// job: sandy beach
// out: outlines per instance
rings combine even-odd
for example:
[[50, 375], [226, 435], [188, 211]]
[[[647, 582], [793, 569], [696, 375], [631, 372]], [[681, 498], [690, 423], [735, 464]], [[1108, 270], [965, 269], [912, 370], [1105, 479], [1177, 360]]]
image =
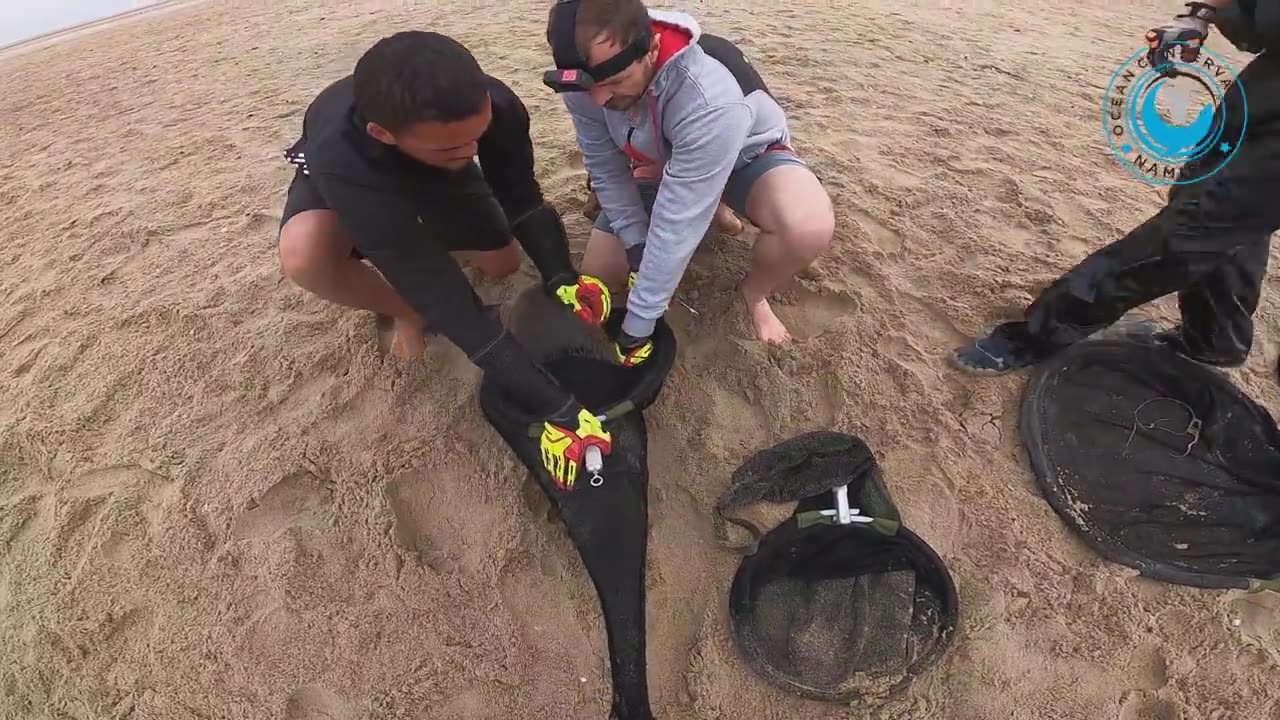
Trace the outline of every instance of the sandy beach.
[[[9, 129], [0, 164], [0, 720], [491, 720], [518, 718], [604, 720], [609, 704], [608, 658], [594, 593], [565, 534], [528, 500], [525, 472], [482, 417], [475, 400], [478, 371], [440, 339], [412, 366], [382, 357], [371, 314], [335, 308], [282, 279], [273, 246], [290, 170], [279, 154], [297, 135], [307, 103], [382, 35], [429, 28], [457, 37], [530, 108], [540, 180], [581, 252], [590, 227], [579, 211], [587, 194], [566, 110], [541, 83], [546, 2], [217, 2], [174, 5], [0, 56], [0, 115]], [[778, 302], [798, 341], [781, 351], [753, 342], [733, 289], [749, 262], [751, 237], [712, 237], [699, 249], [681, 286], [668, 317], [681, 343], [679, 363], [647, 418], [650, 426], [649, 681], [655, 711], [663, 720], [1261, 720], [1280, 717], [1280, 598], [1165, 586], [1100, 559], [1072, 535], [1037, 492], [1016, 434], [1016, 406], [1025, 377], [973, 378], [949, 369], [945, 353], [1160, 207], [1165, 192], [1137, 182], [1113, 161], [1099, 128], [1099, 103], [1108, 77], [1180, 3], [1050, 2], [690, 1], [678, 6], [746, 50], [789, 114], [796, 147], [827, 185], [837, 212], [835, 247]], [[960, 588], [963, 624], [950, 655], [904, 697], [883, 707], [852, 709], [800, 700], [765, 685], [738, 657], [727, 635], [726, 596], [739, 557], [715, 545], [710, 512], [733, 470], [756, 450], [819, 427], [856, 433], [876, 452], [905, 521], [944, 557]], [[1280, 282], [1266, 286], [1251, 360], [1231, 378], [1273, 413], [1279, 411]], [[477, 287], [487, 302], [511, 300], [537, 277], [529, 261], [512, 280]], [[1215, 34], [1207, 46], [1242, 66], [1248, 59]], [[1157, 319], [1176, 317], [1168, 299], [1150, 309]]]

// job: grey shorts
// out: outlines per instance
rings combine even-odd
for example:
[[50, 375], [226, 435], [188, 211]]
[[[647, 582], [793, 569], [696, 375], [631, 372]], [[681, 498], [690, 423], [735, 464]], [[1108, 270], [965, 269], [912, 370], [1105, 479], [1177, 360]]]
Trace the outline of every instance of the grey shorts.
[[[752, 187], [768, 170], [785, 165], [796, 165], [807, 167], [806, 163], [789, 149], [767, 151], [730, 175], [722, 195], [722, 201], [739, 216], [746, 217], [746, 204]], [[643, 205], [647, 213], [651, 213], [658, 190], [658, 183], [642, 181], [637, 183]], [[604, 210], [600, 210], [592, 227], [614, 235], [612, 226]]]

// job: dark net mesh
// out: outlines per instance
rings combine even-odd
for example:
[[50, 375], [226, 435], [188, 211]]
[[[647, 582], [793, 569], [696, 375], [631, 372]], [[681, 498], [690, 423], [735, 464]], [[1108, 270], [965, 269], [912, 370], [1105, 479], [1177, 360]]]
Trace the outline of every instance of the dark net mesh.
[[1041, 365], [1026, 388], [1021, 413], [1021, 431], [1040, 488], [1057, 513], [1101, 555], [1159, 580], [1202, 587], [1256, 589], [1280, 577], [1280, 434], [1269, 414], [1235, 387], [1223, 374], [1159, 346], [1118, 340], [1097, 340], [1078, 344]]
[[[954, 584], [940, 558], [918, 537], [898, 522], [898, 513], [882, 481], [875, 459], [862, 440], [838, 433], [822, 432], [801, 435], [755, 455], [739, 469], [717, 506], [720, 510], [759, 501], [782, 502], [800, 500], [793, 517], [760, 538], [738, 568], [730, 593], [730, 609], [735, 641], [751, 665], [770, 681], [804, 696], [835, 701], [886, 696], [900, 690], [944, 653], [956, 624], [958, 605]], [[833, 486], [848, 485], [850, 504], [863, 516], [878, 518], [874, 523], [835, 524], [821, 512], [834, 508]]]
[[814, 431], [797, 436], [755, 454], [732, 474], [729, 485], [716, 504], [715, 531], [722, 544], [729, 539], [725, 521], [730, 522], [748, 531], [752, 536], [751, 550], [762, 535], [761, 531], [749, 522], [725, 514], [734, 508], [759, 502], [790, 502], [817, 495], [840, 485], [848, 485], [862, 497], [864, 514], [897, 521], [898, 516], [879, 475], [879, 469], [870, 450], [860, 438], [841, 433], [828, 431]]
[[537, 438], [530, 435], [533, 419], [491, 383], [482, 383], [479, 400], [486, 418], [532, 474], [557, 511], [598, 593], [609, 646], [613, 689], [612, 718], [619, 720], [647, 720], [653, 717], [648, 703], [645, 652], [644, 572], [647, 538], [647, 432], [641, 410], [655, 398], [675, 356], [674, 338], [664, 324], [655, 335], [655, 351], [649, 362], [637, 368], [625, 369], [604, 358], [604, 338], [592, 332], [557, 305], [535, 292], [521, 297], [513, 308], [512, 329], [518, 340], [565, 387], [597, 414], [625, 402], [637, 408], [603, 423], [612, 436], [613, 450], [604, 460], [601, 485], [594, 487], [583, 469], [571, 491], [561, 491], [543, 470]]

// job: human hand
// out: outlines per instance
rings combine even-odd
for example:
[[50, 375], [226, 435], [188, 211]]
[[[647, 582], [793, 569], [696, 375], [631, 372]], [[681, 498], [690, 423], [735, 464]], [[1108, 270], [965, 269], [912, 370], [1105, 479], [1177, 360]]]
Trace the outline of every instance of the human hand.
[[645, 244], [642, 243], [631, 247], [627, 247], [625, 251], [629, 270], [628, 274], [627, 283], [628, 290], [631, 290], [634, 286], [645, 248]]
[[1175, 17], [1171, 22], [1147, 31], [1146, 38], [1149, 48], [1147, 57], [1150, 67], [1167, 75], [1172, 68], [1159, 69], [1171, 63], [1170, 56], [1175, 47], [1179, 48], [1179, 61], [1186, 63], [1194, 63], [1199, 56], [1199, 52], [1209, 33], [1209, 28], [1216, 14], [1216, 7], [1199, 1], [1186, 3], [1188, 11]]
[[553, 294], [564, 304], [570, 308], [577, 317], [586, 323], [600, 325], [604, 324], [611, 312], [611, 298], [609, 290], [602, 281], [590, 275], [578, 275], [576, 280], [558, 285], [552, 288]]
[[653, 351], [653, 344], [651, 338], [635, 338], [623, 332], [614, 346], [615, 359], [624, 367], [633, 367], [641, 364], [647, 360]]
[[544, 423], [540, 441], [541, 454], [544, 467], [560, 489], [566, 491], [573, 491], [579, 467], [583, 461], [587, 448], [596, 446], [603, 456], [609, 454], [612, 447], [611, 433], [604, 430], [600, 420], [588, 410], [578, 405], [579, 411], [567, 418], [551, 418]]

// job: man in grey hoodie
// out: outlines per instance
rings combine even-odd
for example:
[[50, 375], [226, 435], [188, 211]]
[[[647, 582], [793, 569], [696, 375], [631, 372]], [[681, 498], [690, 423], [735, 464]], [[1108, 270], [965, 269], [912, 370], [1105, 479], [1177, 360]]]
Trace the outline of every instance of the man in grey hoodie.
[[600, 208], [582, 264], [582, 272], [598, 277], [617, 292], [631, 282], [618, 350], [619, 361], [628, 365], [643, 361], [655, 323], [664, 313], [691, 258], [722, 202], [760, 228], [751, 268], [739, 288], [757, 337], [766, 342], [784, 343], [790, 336], [766, 299], [828, 248], [835, 228], [832, 204], [820, 181], [792, 149], [785, 114], [741, 53], [726, 40], [703, 34], [696, 20], [683, 13], [648, 10], [641, 0], [560, 0], [549, 14], [548, 35], [557, 67], [544, 81], [563, 95]]

